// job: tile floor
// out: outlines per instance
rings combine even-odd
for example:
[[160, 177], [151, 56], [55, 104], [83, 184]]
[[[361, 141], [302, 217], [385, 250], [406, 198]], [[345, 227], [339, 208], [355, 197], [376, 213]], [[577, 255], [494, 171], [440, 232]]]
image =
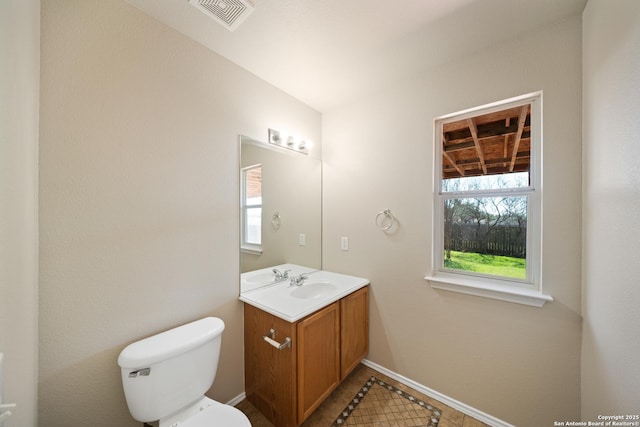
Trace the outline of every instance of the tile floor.
[[[442, 411], [437, 427], [487, 427], [487, 425], [421, 393], [406, 386], [366, 366], [361, 364], [348, 377], [307, 420], [300, 427], [329, 427], [362, 387], [365, 382], [373, 376], [437, 408]], [[244, 412], [250, 420], [253, 427], [274, 427], [252, 404], [245, 400], [235, 406]], [[380, 427], [395, 426], [402, 427], [416, 424], [400, 420], [391, 422], [380, 423]], [[348, 419], [349, 425], [360, 426], [372, 424], [353, 424], [356, 418]], [[422, 425], [426, 426], [429, 422], [425, 421]]]

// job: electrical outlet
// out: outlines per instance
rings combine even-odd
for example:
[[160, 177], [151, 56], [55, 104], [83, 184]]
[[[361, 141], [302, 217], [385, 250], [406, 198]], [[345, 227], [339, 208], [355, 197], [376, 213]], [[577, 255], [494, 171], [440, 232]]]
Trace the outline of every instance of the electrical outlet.
[[350, 250], [349, 249], [349, 238], [344, 236], [342, 237], [341, 238], [341, 250], [346, 251]]
[[306, 244], [306, 235], [304, 234], [299, 234], [299, 245], [301, 246], [305, 246]]

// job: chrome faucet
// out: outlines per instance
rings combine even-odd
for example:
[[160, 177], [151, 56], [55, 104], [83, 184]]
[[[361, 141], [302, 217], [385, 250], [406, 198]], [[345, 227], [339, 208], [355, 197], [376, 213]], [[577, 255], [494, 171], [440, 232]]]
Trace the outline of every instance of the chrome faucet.
[[280, 281], [285, 280], [289, 278], [289, 272], [292, 270], [285, 270], [284, 272], [280, 272], [279, 270], [274, 268], [272, 271], [275, 275], [275, 279], [276, 281]]
[[308, 276], [307, 276], [303, 274], [300, 275], [295, 277], [291, 277], [290, 286], [299, 286], [303, 285], [304, 281], [304, 280], [308, 279]]

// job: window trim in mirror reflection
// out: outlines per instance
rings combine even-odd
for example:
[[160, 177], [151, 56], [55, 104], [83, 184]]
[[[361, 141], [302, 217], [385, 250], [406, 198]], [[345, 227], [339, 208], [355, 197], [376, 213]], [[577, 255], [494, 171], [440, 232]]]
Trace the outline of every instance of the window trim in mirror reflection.
[[262, 164], [256, 164], [241, 169], [241, 249], [247, 251], [258, 253], [262, 253], [262, 188], [261, 184], [262, 176]]

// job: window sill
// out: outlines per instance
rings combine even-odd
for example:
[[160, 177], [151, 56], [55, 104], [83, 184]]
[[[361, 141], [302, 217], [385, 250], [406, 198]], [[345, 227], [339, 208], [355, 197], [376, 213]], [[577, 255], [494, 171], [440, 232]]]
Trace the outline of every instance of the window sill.
[[424, 278], [431, 283], [431, 287], [435, 289], [439, 289], [471, 295], [494, 299], [536, 307], [541, 307], [547, 302], [553, 301], [553, 297], [543, 294], [539, 291], [517, 288], [504, 285], [490, 284], [460, 280], [453, 278], [446, 278], [427, 276]]
[[256, 255], [260, 255], [264, 252], [260, 249], [253, 248], [247, 247], [241, 247], [241, 252], [244, 253]]

